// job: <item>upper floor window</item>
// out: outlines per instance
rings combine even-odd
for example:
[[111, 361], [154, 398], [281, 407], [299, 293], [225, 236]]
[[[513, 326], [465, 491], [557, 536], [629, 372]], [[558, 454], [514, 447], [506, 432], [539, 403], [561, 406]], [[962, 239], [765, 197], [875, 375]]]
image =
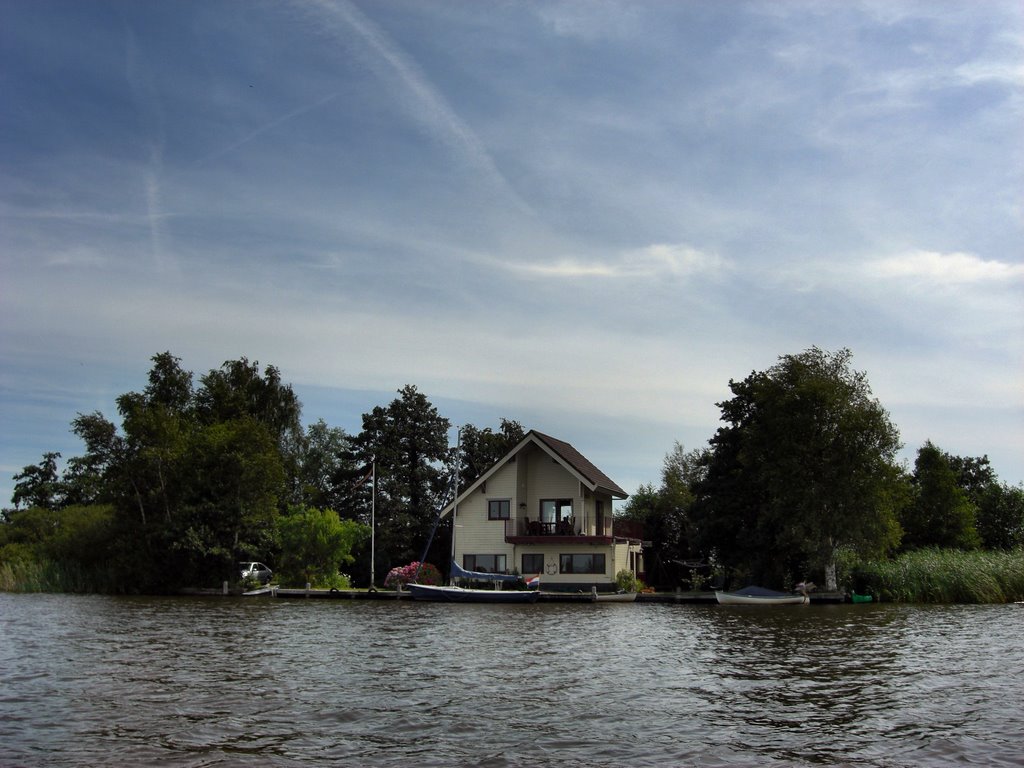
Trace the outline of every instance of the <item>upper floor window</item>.
[[488, 520], [506, 520], [510, 519], [510, 500], [506, 499], [488, 500]]

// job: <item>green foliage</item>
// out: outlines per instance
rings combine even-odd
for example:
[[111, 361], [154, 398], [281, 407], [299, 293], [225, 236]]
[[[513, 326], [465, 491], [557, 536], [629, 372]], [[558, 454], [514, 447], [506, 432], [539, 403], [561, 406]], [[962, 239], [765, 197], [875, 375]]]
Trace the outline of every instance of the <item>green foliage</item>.
[[954, 603], [1001, 603], [1024, 600], [1024, 550], [1019, 549], [1006, 552], [963, 551], [928, 548], [908, 552], [894, 559], [881, 559], [863, 562], [852, 571], [853, 584], [858, 592], [872, 594], [885, 601], [905, 602]]
[[976, 518], [976, 527], [984, 548], [1010, 550], [1024, 546], [1024, 487], [1007, 485], [994, 482], [980, 493]]
[[970, 549], [976, 548], [982, 543], [975, 526], [976, 507], [971, 501], [967, 491], [961, 486], [948, 457], [929, 441], [919, 449], [915, 464], [912, 502], [902, 511], [901, 522], [904, 532], [903, 544], [906, 549], [930, 547]]
[[370, 535], [369, 527], [354, 521], [340, 520], [334, 510], [303, 507], [294, 507], [280, 521], [282, 553], [279, 561], [278, 574], [285, 585], [302, 586], [308, 583], [316, 586], [340, 588], [340, 566], [353, 563], [352, 550]]
[[501, 418], [499, 431], [495, 432], [490, 428], [480, 429], [469, 423], [460, 429], [460, 455], [459, 476], [460, 486], [465, 487], [471, 484], [519, 443], [525, 437], [525, 431], [519, 422]]
[[694, 500], [693, 488], [704, 476], [705, 449], [686, 451], [681, 443], [677, 442], [663, 460], [660, 486], [656, 488], [651, 484], [641, 485], [626, 503], [618, 518], [638, 522], [643, 526], [644, 538], [652, 542], [645, 550], [645, 563], [648, 579], [663, 586], [675, 586], [688, 577], [684, 563], [695, 558], [697, 533], [690, 513]]
[[350, 439], [343, 429], [330, 427], [321, 419], [308, 427], [303, 440], [298, 449], [298, 460], [296, 464], [295, 488], [291, 496], [293, 503], [320, 508], [352, 511], [355, 505], [353, 495], [361, 478], [357, 473]]
[[[376, 548], [378, 565], [388, 569], [396, 563], [409, 561], [418, 558], [430, 532], [447, 488], [447, 479], [442, 469], [448, 457], [448, 420], [442, 417], [428, 399], [413, 386], [405, 386], [386, 408], [379, 406], [363, 416], [363, 429], [354, 441], [360, 465], [367, 465], [376, 460]], [[436, 554], [447, 552], [450, 545], [441, 537], [435, 537]]]
[[617, 589], [626, 592], [634, 592], [638, 591], [638, 580], [635, 574], [631, 570], [623, 569], [616, 574], [615, 581]]
[[39, 465], [29, 465], [24, 467], [21, 473], [14, 475], [15, 484], [12, 499], [15, 508], [29, 507], [52, 508], [58, 500], [60, 495], [60, 487], [57, 469], [57, 460], [62, 455], [58, 452], [46, 452]]
[[896, 519], [901, 489], [894, 458], [900, 444], [898, 433], [885, 410], [872, 395], [865, 374], [850, 368], [852, 355], [847, 349], [831, 354], [813, 347], [802, 354], [785, 356], [767, 372], [754, 372], [741, 382], [730, 381], [733, 398], [719, 404], [725, 426], [716, 431], [706, 462], [706, 474], [699, 483], [692, 515], [702, 550], [723, 566], [746, 572], [761, 584], [784, 585], [824, 571], [823, 582], [830, 582], [839, 548], [849, 547], [865, 555], [885, 552], [899, 542], [899, 529]]

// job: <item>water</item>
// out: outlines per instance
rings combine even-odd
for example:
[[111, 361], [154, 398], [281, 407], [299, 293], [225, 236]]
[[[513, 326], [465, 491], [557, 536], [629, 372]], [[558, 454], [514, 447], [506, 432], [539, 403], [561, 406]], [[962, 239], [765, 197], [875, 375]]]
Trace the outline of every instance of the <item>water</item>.
[[57, 766], [456, 766], [851, 765], [855, 766], [1024, 765], [1024, 606], [821, 606], [778, 608], [660, 605], [562, 605], [504, 606], [218, 598], [199, 599], [0, 594], [0, 766]]

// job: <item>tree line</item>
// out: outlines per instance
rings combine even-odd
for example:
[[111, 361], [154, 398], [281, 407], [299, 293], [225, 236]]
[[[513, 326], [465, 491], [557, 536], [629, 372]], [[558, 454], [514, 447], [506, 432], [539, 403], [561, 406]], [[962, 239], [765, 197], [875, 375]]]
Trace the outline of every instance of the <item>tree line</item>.
[[[236, 580], [239, 560], [268, 561], [287, 583], [334, 586], [379, 584], [389, 569], [419, 559], [437, 513], [458, 476], [464, 488], [524, 438], [522, 425], [504, 418], [497, 427], [462, 426], [458, 454], [449, 444], [450, 423], [412, 384], [401, 388], [393, 401], [363, 414], [361, 432], [352, 435], [321, 420], [302, 428], [300, 401], [275, 367], [239, 358], [196, 378], [169, 351], [154, 356], [145, 388], [116, 398], [119, 426], [99, 412], [77, 415], [70, 425], [86, 449], [59, 468], [60, 454], [48, 453], [16, 475], [12, 504], [0, 517], [0, 570], [43, 565], [57, 571], [59, 588], [88, 591], [159, 592]], [[677, 443], [664, 459], [660, 483], [642, 485], [618, 514], [643, 525], [648, 583], [664, 587], [747, 581], [781, 588], [806, 579], [820, 579], [830, 589], [849, 581], [852, 564], [928, 548], [1020, 552], [1024, 541], [1024, 489], [1000, 482], [986, 457], [953, 456], [929, 442], [920, 448], [913, 469], [898, 464], [899, 432], [845, 349], [832, 353], [812, 348], [729, 384], [733, 397], [720, 403], [722, 424], [704, 447], [689, 451]], [[445, 564], [450, 548], [450, 519], [435, 534], [429, 560]], [[370, 515], [375, 517], [376, 574], [370, 575]]]
[[[377, 573], [418, 558], [454, 472], [470, 482], [524, 436], [519, 423], [503, 419], [497, 429], [464, 426], [458, 461], [448, 442], [449, 423], [414, 385], [404, 386], [392, 402], [362, 415], [362, 430], [353, 436], [320, 420], [303, 429], [300, 402], [276, 367], [240, 358], [196, 378], [170, 351], [154, 355], [145, 388], [116, 398], [119, 426], [99, 412], [77, 415], [70, 426], [86, 449], [58, 470], [60, 454], [51, 451], [16, 475], [11, 508], [4, 510], [0, 522], [0, 566], [11, 568], [42, 563], [58, 568], [61, 585], [91, 591], [169, 592], [184, 587], [237, 581], [239, 561], [268, 561], [286, 581], [334, 586], [347, 584], [340, 568], [357, 584], [370, 585], [370, 521], [375, 516]], [[444, 562], [451, 532], [442, 528], [434, 538], [434, 555]], [[375, 469], [375, 484], [367, 481]]]
[[773, 367], [729, 383], [732, 397], [718, 404], [722, 423], [706, 447], [687, 451], [678, 442], [665, 458], [659, 484], [643, 484], [626, 504], [621, 516], [641, 522], [653, 546], [644, 549], [649, 581], [667, 584], [689, 583], [697, 588], [713, 581], [740, 586], [749, 582], [784, 588], [804, 580], [820, 579], [830, 591], [849, 580], [856, 564], [925, 549], [1000, 550], [1024, 555], [1024, 488], [1000, 482], [987, 457], [954, 456], [928, 441], [919, 448], [912, 470], [896, 462], [901, 437], [886, 410], [872, 394], [865, 372], [853, 370], [850, 350], [831, 353], [813, 347], [799, 354], [782, 356]]

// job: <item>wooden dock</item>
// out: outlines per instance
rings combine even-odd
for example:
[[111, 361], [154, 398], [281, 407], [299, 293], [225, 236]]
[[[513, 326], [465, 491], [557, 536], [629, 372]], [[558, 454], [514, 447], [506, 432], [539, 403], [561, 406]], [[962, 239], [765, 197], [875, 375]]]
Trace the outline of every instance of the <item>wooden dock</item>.
[[[412, 599], [410, 593], [404, 591], [386, 590], [354, 590], [286, 588], [270, 586], [244, 593], [247, 596], [265, 596], [298, 599], [382, 600], [405, 600]], [[696, 592], [677, 590], [673, 592], [650, 592], [638, 594], [635, 602], [650, 604], [717, 604], [715, 592]], [[574, 593], [550, 591], [541, 591], [537, 602], [554, 603], [594, 603], [591, 593]], [[844, 593], [814, 593], [810, 596], [812, 604], [832, 604], [844, 602]]]

